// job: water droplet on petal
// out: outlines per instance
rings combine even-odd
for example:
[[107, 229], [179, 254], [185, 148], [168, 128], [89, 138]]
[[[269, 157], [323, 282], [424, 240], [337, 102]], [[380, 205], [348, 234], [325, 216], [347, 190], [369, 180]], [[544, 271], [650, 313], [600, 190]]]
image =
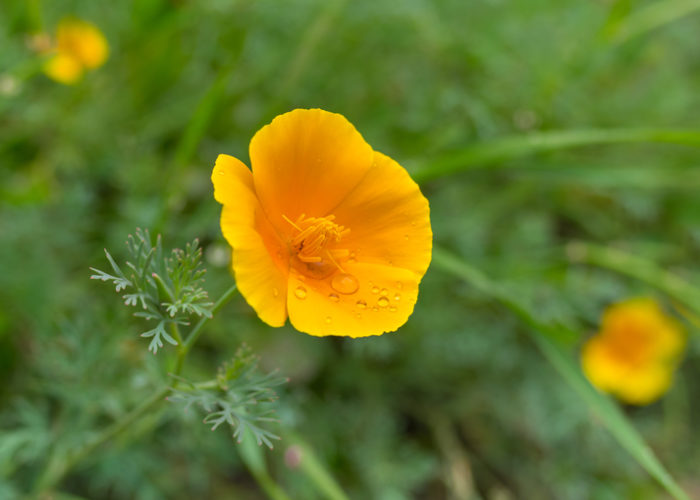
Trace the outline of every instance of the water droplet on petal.
[[307, 293], [305, 288], [301, 286], [299, 286], [294, 290], [294, 295], [299, 299], [305, 299]]
[[339, 296], [336, 294], [331, 293], [328, 297], [333, 302], [338, 302], [339, 300]]
[[357, 279], [353, 275], [345, 273], [341, 273], [334, 276], [331, 281], [331, 287], [336, 291], [342, 294], [346, 294], [348, 295], [353, 294], [357, 291], [359, 287], [359, 283]]
[[272, 292], [274, 297], [278, 297], [279, 295], [279, 290], [277, 288], [273, 288]]
[[373, 294], [375, 294], [379, 293], [379, 288], [375, 286], [376, 287], [373, 287], [371, 291], [372, 291]]
[[348, 259], [351, 262], [356, 262], [356, 256], [355, 252], [351, 252]]
[[396, 293], [394, 296], [394, 300], [399, 301], [401, 297], [399, 293]]
[[379, 310], [377, 306], [373, 306], [372, 309], [375, 313], [376, 312]]
[[332, 318], [329, 316], [328, 315], [325, 319], [325, 323], [328, 324], [330, 324], [332, 322]]
[[392, 305], [389, 309], [390, 312], [396, 312], [397, 310], [397, 308], [393, 306]]
[[404, 240], [408, 241], [409, 239], [409, 235], [407, 234], [405, 235], [404, 236]]
[[379, 298], [377, 302], [378, 305], [383, 308], [388, 306], [389, 304], [389, 299], [386, 297], [383, 296]]
[[381, 291], [381, 295], [384, 297], [386, 297], [388, 294], [388, 290], [385, 288], [384, 287]]
[[356, 318], [361, 319], [362, 317], [361, 313], [358, 312], [355, 314]]
[[219, 173], [220, 177], [221, 176], [225, 175], [225, 172], [220, 170]]
[[367, 303], [363, 300], [358, 300], [356, 304], [359, 309], [364, 309], [367, 307]]

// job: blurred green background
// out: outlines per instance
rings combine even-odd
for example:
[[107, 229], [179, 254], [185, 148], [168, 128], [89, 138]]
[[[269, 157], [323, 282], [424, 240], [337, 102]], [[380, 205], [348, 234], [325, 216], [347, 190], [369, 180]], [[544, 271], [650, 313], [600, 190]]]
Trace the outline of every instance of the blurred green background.
[[[427, 0], [388, 1], [140, 0], [118, 2], [2, 0], [0, 18], [0, 498], [19, 498], [29, 490], [50, 454], [65, 452], [124, 414], [166, 381], [172, 350], [152, 356], [138, 333], [144, 328], [107, 285], [88, 280], [90, 266], [106, 268], [103, 247], [123, 260], [125, 237], [138, 226], [162, 234], [167, 249], [200, 237], [208, 270], [207, 287], [214, 299], [230, 286], [229, 259], [209, 178], [217, 154], [228, 153], [245, 160], [251, 135], [277, 114], [299, 107], [318, 107], [346, 115], [371, 145], [415, 172], [430, 203], [435, 240], [521, 299], [539, 320], [564, 325], [577, 334], [564, 340], [575, 367], [578, 345], [596, 330], [602, 310], [612, 302], [639, 295], [657, 296], [671, 311], [675, 304], [655, 287], [605, 269], [569, 263], [565, 248], [574, 239], [618, 247], [700, 285], [700, 213], [698, 149], [685, 145], [638, 142], [519, 152], [472, 163], [470, 170], [438, 178], [430, 169], [446, 162], [457, 166], [475, 144], [540, 132], [617, 128], [673, 129], [697, 127], [700, 102], [699, 4], [687, 1]], [[211, 323], [188, 362], [186, 374], [204, 380], [246, 340], [267, 370], [277, 368], [291, 380], [280, 393], [281, 427], [295, 431], [351, 499], [576, 499], [665, 498], [661, 489], [603, 427], [590, 408], [551, 367], [526, 334], [527, 326], [495, 300], [433, 266], [424, 279], [415, 313], [399, 332], [369, 339], [315, 338], [285, 328], [267, 328], [238, 296]], [[196, 413], [164, 405], [70, 472], [54, 498], [265, 498], [244, 465], [227, 428], [211, 433]], [[623, 410], [690, 497], [700, 499], [700, 405], [699, 348], [692, 323], [686, 323], [691, 342], [672, 389], [658, 404]], [[103, 29], [112, 50], [108, 62], [73, 87], [55, 83], [37, 71], [39, 56], [29, 48], [32, 33], [53, 33], [58, 21], [69, 14], [88, 20]], [[285, 463], [286, 440], [265, 455], [270, 476], [294, 499], [324, 498], [316, 477]]]

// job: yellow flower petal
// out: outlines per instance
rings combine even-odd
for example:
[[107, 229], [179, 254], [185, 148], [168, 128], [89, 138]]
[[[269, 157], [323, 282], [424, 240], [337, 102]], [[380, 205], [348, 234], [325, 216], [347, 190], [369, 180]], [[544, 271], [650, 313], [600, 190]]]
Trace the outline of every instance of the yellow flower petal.
[[665, 366], [660, 364], [655, 364], [629, 374], [626, 378], [620, 380], [612, 392], [622, 400], [630, 404], [639, 405], [645, 405], [654, 402], [659, 398], [669, 389], [672, 379], [672, 367]]
[[373, 151], [353, 126], [341, 115], [317, 109], [298, 109], [279, 116], [256, 133], [250, 144], [250, 155], [256, 192], [272, 223], [282, 230], [292, 229], [282, 216], [295, 220], [302, 214], [321, 216], [328, 214], [361, 180], [372, 165]]
[[239, 291], [263, 321], [272, 326], [282, 326], [287, 318], [286, 305], [287, 279], [286, 261], [281, 258], [281, 249], [279, 242], [263, 212], [253, 190], [252, 172], [242, 163], [229, 155], [219, 155], [211, 177], [215, 188], [215, 199], [224, 205], [221, 218], [222, 233], [233, 248], [232, 264]]
[[425, 273], [431, 260], [432, 244], [432, 232], [430, 223], [428, 202], [406, 170], [388, 156], [375, 152], [373, 165], [364, 178], [333, 212], [336, 216], [337, 222], [351, 229], [349, 234], [341, 242], [353, 252], [358, 262], [377, 263], [410, 270], [421, 276]]
[[584, 345], [582, 351], [582, 367], [585, 374], [592, 384], [604, 392], [611, 392], [616, 389], [620, 380], [624, 380], [629, 370], [625, 364], [619, 362], [612, 354], [599, 334], [588, 340]]
[[69, 85], [77, 82], [83, 77], [83, 68], [79, 61], [69, 55], [58, 53], [49, 59], [44, 65], [43, 70], [46, 75], [57, 82]]
[[328, 280], [311, 280], [292, 269], [289, 280], [288, 307], [290, 321], [297, 330], [316, 336], [337, 335], [355, 337], [363, 337], [395, 331], [406, 322], [413, 311], [417, 298], [420, 275], [408, 270], [383, 265], [357, 262], [344, 265], [345, 273], [338, 273]]
[[59, 53], [71, 56], [86, 68], [91, 69], [99, 67], [106, 61], [109, 51], [107, 42], [101, 31], [95, 26], [85, 21], [74, 19], [65, 19], [59, 23], [57, 30], [57, 46]]

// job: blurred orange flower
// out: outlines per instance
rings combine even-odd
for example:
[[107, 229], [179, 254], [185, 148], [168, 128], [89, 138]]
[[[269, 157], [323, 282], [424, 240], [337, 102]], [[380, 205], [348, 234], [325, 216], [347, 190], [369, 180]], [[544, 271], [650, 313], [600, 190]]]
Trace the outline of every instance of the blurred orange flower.
[[108, 56], [109, 50], [107, 42], [101, 31], [95, 26], [85, 21], [77, 19], [64, 19], [59, 24], [57, 29], [56, 44], [50, 51], [53, 55], [47, 60], [44, 66], [44, 72], [51, 78], [58, 82], [65, 84], [74, 84], [82, 78], [85, 71], [89, 69], [94, 69], [104, 64]]
[[263, 321], [272, 326], [282, 326], [288, 316], [295, 329], [315, 336], [336, 335], [362, 337], [396, 330], [408, 320], [417, 299], [418, 285], [431, 260], [432, 238], [428, 202], [404, 168], [387, 156], [372, 150], [357, 130], [341, 115], [317, 109], [298, 109], [279, 116], [256, 133], [250, 144], [251, 171], [237, 159], [223, 154], [218, 157], [212, 175], [215, 199], [223, 205], [221, 224], [223, 234], [233, 248], [233, 270], [241, 293]]
[[675, 320], [664, 314], [657, 302], [651, 299], [633, 299], [610, 306], [604, 313], [600, 332], [587, 341], [582, 350], [582, 363], [584, 372], [593, 385], [602, 391], [610, 393], [627, 403], [638, 405], [650, 404], [665, 393], [670, 386], [673, 374], [685, 344], [685, 338], [681, 327]]

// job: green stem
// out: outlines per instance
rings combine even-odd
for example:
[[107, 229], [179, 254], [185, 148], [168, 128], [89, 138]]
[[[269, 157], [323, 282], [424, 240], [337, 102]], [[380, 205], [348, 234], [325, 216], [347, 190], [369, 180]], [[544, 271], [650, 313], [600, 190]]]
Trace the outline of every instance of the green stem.
[[274, 480], [269, 473], [265, 459], [261, 447], [257, 445], [250, 431], [247, 429], [239, 442], [238, 450], [240, 457], [247, 468], [256, 481], [271, 500], [291, 500], [285, 492]]
[[[193, 328], [184, 342], [183, 347], [186, 355], [195, 343], [202, 332], [202, 328], [207, 322], [210, 319], [204, 316]], [[211, 311], [213, 316], [226, 303], [227, 303], [236, 292], [238, 287], [235, 284], [228, 288], [215, 304]]]
[[272, 500], [292, 500], [279, 485], [277, 485], [269, 474], [251, 470], [251, 473], [257, 482], [265, 492], [268, 497]]
[[316, 487], [318, 492], [325, 498], [329, 500], [348, 500], [347, 496], [331, 474], [323, 465], [316, 455], [311, 445], [306, 442], [297, 434], [288, 430], [283, 438], [288, 442], [290, 447], [294, 446], [298, 447], [300, 454], [299, 468], [311, 481]]
[[[73, 453], [59, 459], [50, 459], [45, 469], [37, 481], [34, 490], [36, 494], [48, 490], [60, 481], [68, 472], [102, 445], [120, 435], [133, 423], [163, 400], [171, 389], [170, 384], [162, 387], [141, 404], [113, 423]], [[186, 340], [182, 342], [178, 331], [177, 337], [181, 347], [178, 351], [173, 375], [179, 375], [182, 369], [185, 358], [202, 332], [204, 326], [211, 318], [203, 317], [192, 330]], [[230, 300], [236, 290], [235, 283], [221, 296], [212, 309], [212, 316], [226, 303]], [[173, 385], [178, 385], [176, 380]]]
[[[210, 318], [206, 317], [202, 317], [190, 332], [186, 339], [181, 343], [180, 343], [174, 368], [174, 372], [176, 375], [180, 373], [183, 364], [186, 357], [203, 331], [203, 328]], [[225, 291], [215, 304], [211, 311], [212, 317], [226, 303], [232, 298], [237, 289], [237, 285], [235, 284]]]
[[183, 343], [178, 324], [174, 322], [170, 324], [170, 328], [172, 335], [175, 339], [177, 341], [178, 349], [180, 349]]

